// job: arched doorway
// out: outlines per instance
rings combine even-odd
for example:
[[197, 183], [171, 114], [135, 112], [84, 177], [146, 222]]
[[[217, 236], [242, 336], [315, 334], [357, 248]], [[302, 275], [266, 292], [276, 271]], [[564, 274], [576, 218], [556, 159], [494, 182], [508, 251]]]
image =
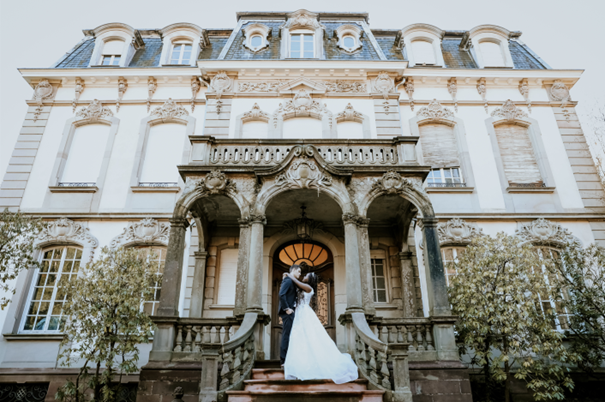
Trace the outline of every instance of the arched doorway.
[[321, 243], [314, 241], [306, 241], [296, 240], [282, 244], [276, 251], [273, 258], [272, 297], [271, 338], [271, 359], [278, 359], [280, 347], [282, 331], [281, 319], [278, 315], [279, 294], [283, 273], [288, 271], [291, 265], [298, 264], [303, 267], [302, 276], [310, 272], [316, 273], [319, 277], [316, 312], [324, 327], [333, 340], [336, 341], [336, 320], [334, 306], [334, 270], [333, 257], [330, 249]]

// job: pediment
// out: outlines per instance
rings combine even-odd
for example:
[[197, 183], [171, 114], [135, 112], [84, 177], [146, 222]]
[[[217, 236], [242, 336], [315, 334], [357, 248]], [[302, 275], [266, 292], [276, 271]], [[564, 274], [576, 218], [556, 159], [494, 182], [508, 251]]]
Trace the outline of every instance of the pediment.
[[299, 78], [289, 81], [285, 83], [278, 87], [278, 93], [283, 94], [293, 94], [303, 89], [312, 94], [326, 94], [326, 87], [322, 83], [316, 82], [304, 77], [299, 77]]

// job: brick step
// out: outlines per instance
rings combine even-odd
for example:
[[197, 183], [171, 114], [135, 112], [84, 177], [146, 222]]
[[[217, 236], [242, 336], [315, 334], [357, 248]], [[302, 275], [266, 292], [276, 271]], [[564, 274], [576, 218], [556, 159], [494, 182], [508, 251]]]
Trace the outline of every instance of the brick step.
[[342, 384], [336, 384], [331, 380], [322, 379], [301, 381], [296, 380], [272, 379], [253, 379], [244, 381], [245, 385], [244, 391], [294, 391], [298, 392], [319, 391], [362, 391], [367, 390], [367, 380], [358, 380]]
[[371, 390], [315, 391], [307, 391], [303, 392], [293, 391], [278, 391], [265, 390], [261, 391], [227, 391], [228, 398], [228, 402], [274, 402], [286, 400], [290, 402], [383, 402], [384, 391]]
[[252, 379], [255, 380], [285, 380], [284, 370], [281, 368], [265, 368], [261, 369], [253, 368], [252, 371]]

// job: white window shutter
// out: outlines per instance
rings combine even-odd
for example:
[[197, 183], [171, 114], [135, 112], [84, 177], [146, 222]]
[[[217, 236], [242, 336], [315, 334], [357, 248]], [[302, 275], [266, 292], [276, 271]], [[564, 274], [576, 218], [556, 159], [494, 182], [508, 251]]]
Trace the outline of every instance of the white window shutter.
[[238, 249], [223, 249], [220, 253], [220, 264], [218, 278], [218, 294], [216, 303], [219, 305], [235, 305], [235, 296], [237, 271]]
[[535, 158], [532, 144], [528, 134], [528, 128], [513, 124], [503, 124], [495, 127], [496, 135], [504, 168], [505, 174], [509, 183], [541, 183], [542, 179], [538, 165]]
[[459, 167], [460, 165], [457, 146], [453, 128], [444, 124], [426, 124], [419, 127], [420, 135], [420, 140], [425, 164], [434, 168], [449, 167]]

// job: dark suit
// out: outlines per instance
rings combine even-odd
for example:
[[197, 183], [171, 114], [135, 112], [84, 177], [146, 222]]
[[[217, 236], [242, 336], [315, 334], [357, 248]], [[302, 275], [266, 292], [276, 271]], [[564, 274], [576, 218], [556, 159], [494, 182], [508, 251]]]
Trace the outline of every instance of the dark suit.
[[282, 320], [283, 325], [280, 352], [280, 360], [281, 364], [284, 364], [289, 344], [290, 335], [294, 318], [294, 312], [287, 314], [286, 311], [288, 308], [294, 310], [297, 296], [296, 286], [290, 278], [286, 277], [282, 282], [279, 293], [279, 302], [278, 313]]

